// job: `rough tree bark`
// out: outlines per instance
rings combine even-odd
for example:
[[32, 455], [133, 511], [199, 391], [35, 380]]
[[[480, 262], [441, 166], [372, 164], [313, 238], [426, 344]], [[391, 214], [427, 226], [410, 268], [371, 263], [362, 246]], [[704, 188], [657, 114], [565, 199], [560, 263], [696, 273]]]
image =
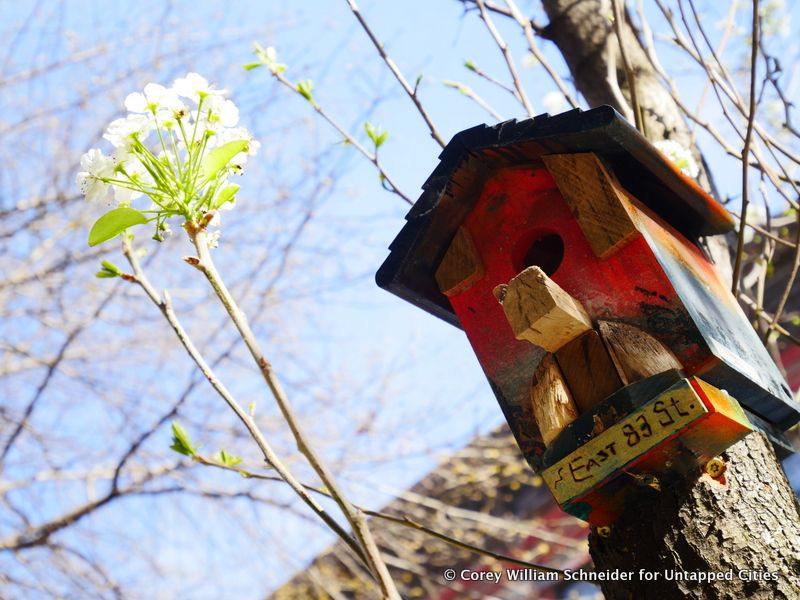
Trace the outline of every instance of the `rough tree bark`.
[[[648, 491], [637, 510], [630, 512], [614, 525], [608, 538], [601, 537], [593, 530], [589, 538], [591, 554], [597, 570], [645, 570], [658, 572], [681, 571], [721, 572], [733, 571], [733, 578], [706, 585], [691, 581], [666, 581], [663, 574], [658, 581], [605, 582], [601, 587], [607, 598], [628, 598], [779, 599], [800, 598], [800, 508], [769, 442], [761, 434], [752, 434], [725, 452], [727, 470], [719, 482], [705, 475], [676, 483], [659, 491]], [[631, 119], [626, 78], [613, 25], [607, 17], [611, 12], [611, 2], [599, 0], [543, 0], [543, 4], [550, 21], [545, 33], [562, 52], [578, 88], [591, 105], [610, 104]], [[630, 25], [622, 23], [622, 38], [634, 75], [647, 137], [654, 140], [668, 138], [689, 146], [692, 139], [678, 107], [668, 90], [662, 85]], [[755, 579], [748, 581], [737, 576], [739, 570], [778, 573], [777, 580]]]

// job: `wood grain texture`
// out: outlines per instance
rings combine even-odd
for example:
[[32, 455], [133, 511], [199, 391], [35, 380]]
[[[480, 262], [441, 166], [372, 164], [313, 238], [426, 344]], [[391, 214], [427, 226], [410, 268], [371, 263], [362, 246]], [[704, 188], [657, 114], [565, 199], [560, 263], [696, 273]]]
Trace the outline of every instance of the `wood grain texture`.
[[547, 155], [542, 157], [546, 167], [553, 177], [560, 191], [578, 222], [596, 256], [603, 258], [609, 255], [637, 234], [637, 229], [625, 194], [615, 177], [607, 171], [600, 159], [593, 152], [573, 154]]
[[547, 446], [560, 433], [562, 429], [578, 416], [578, 412], [569, 389], [555, 359], [552, 354], [547, 354], [540, 363], [533, 376], [530, 390], [530, 394], [534, 418], [539, 428], [543, 441]]
[[[719, 600], [745, 597], [751, 600], [797, 599], [800, 582], [800, 506], [766, 438], [754, 433], [725, 452], [729, 465], [724, 486], [704, 476], [697, 479], [681, 479], [657, 493], [653, 491], [616, 523], [607, 539], [592, 532], [588, 542], [596, 571], [639, 569], [662, 573], [672, 571], [723, 572], [741, 569], [778, 573], [777, 580], [745, 580], [735, 576], [730, 580], [701, 584], [678, 580], [666, 581], [663, 576], [656, 582], [643, 580], [599, 582], [604, 596], [609, 600], [684, 598], [692, 600]], [[622, 110], [616, 91], [617, 77], [608, 77], [609, 55], [618, 45], [605, 17], [606, 3], [600, 0], [542, 0], [549, 20], [548, 34], [562, 53], [575, 83], [591, 107], [609, 103]], [[624, 41], [634, 72], [649, 139], [672, 139], [690, 149], [702, 165], [691, 131], [668, 87], [664, 86], [627, 19], [622, 24]], [[709, 180], [701, 168], [701, 183], [709, 189]]]
[[556, 352], [555, 356], [568, 385], [578, 409], [582, 413], [592, 408], [623, 386], [614, 364], [599, 335], [596, 331], [590, 330], [569, 342]]
[[555, 352], [571, 340], [592, 328], [591, 319], [578, 301], [553, 282], [539, 267], [533, 266], [524, 270], [509, 282], [508, 286], [500, 286], [496, 291], [496, 295], [501, 303], [506, 317], [517, 339], [524, 340], [541, 347], [550, 352]]
[[441, 292], [448, 296], [452, 296], [465, 290], [483, 277], [484, 269], [480, 257], [470, 234], [464, 227], [459, 227], [446, 253], [435, 274], [435, 278]]
[[601, 337], [624, 385], [673, 369], [681, 370], [682, 366], [673, 353], [654, 337], [638, 328], [625, 323], [608, 321], [599, 321], [598, 326]]

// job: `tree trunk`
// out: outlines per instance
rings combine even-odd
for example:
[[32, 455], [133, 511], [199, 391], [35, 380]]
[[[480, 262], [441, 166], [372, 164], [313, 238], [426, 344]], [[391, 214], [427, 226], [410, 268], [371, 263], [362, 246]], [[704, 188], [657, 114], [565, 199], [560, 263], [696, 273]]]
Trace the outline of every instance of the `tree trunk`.
[[[800, 508], [768, 441], [760, 434], [752, 434], [726, 451], [727, 470], [718, 481], [705, 475], [693, 480], [682, 480], [659, 491], [646, 491], [637, 509], [624, 516], [612, 527], [610, 536], [605, 538], [593, 531], [588, 539], [596, 570], [635, 571], [632, 580], [600, 583], [606, 598], [697, 598], [707, 599], [726, 598], [779, 599], [800, 598]], [[611, 2], [596, 0], [543, 0], [550, 23], [544, 33], [558, 46], [570, 69], [577, 87], [591, 105], [610, 104], [631, 120], [628, 87], [613, 23], [607, 18], [611, 12]], [[624, 22], [621, 34], [629, 63], [635, 75], [637, 93], [647, 135], [651, 140], [670, 138], [688, 147], [692, 138], [675, 101], [661, 83], [631, 27]], [[695, 580], [674, 580], [675, 573], [728, 574], [729, 579], [701, 583]], [[657, 574], [657, 579], [648, 582], [639, 576], [640, 569]], [[719, 253], [713, 254], [722, 271], [727, 271]]]

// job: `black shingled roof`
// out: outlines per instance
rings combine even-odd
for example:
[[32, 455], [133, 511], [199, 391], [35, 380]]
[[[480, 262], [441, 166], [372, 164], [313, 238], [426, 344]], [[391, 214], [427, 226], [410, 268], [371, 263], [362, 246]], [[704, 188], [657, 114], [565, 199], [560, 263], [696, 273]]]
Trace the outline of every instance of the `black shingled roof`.
[[440, 163], [423, 185], [423, 193], [406, 216], [407, 222], [390, 246], [390, 253], [375, 277], [379, 286], [456, 326], [458, 321], [447, 299], [439, 290], [434, 278], [435, 271], [455, 233], [474, 205], [487, 178], [499, 168], [534, 163], [543, 155], [555, 153], [594, 152], [607, 162], [624, 187], [689, 238], [724, 233], [733, 228], [733, 220], [715, 200], [691, 179], [681, 174], [678, 168], [610, 106], [603, 106], [587, 111], [577, 109], [555, 116], [543, 115], [521, 121], [511, 120], [493, 126], [479, 125], [456, 134], [439, 156]]

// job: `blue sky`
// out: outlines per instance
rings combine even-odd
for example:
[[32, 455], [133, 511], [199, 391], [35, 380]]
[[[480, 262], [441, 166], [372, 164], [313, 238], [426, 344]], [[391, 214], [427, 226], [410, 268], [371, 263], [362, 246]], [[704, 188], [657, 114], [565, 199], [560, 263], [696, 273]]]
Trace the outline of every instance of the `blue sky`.
[[[279, 221], [291, 213], [259, 212], [258, 203], [266, 181], [290, 179], [303, 191], [306, 168], [328, 171], [335, 177], [334, 190], [321, 201], [314, 220], [299, 242], [303, 271], [281, 291], [287, 298], [319, 279], [340, 283], [326, 286], [297, 314], [263, 326], [265, 335], [285, 327], [305, 358], [301, 369], [290, 355], [272, 356], [276, 369], [291, 381], [305, 382], [295, 390], [305, 400], [335, 384], [337, 401], [348, 403], [345, 411], [327, 405], [306, 425], [330, 457], [351, 456], [343, 479], [356, 500], [376, 507], [389, 498], [376, 488], [402, 489], [423, 475], [444, 452], [501, 423], [502, 416], [462, 332], [376, 288], [372, 279], [409, 207], [379, 188], [375, 170], [316, 118], [303, 99], [273, 85], [265, 69], [244, 73], [253, 41], [275, 46], [291, 80], [313, 79], [317, 101], [362, 140], [365, 118], [389, 131], [389, 139], [381, 150], [383, 163], [412, 198], [437, 163], [438, 149], [410, 102], [381, 63], [344, 2], [319, 1], [298, 3], [130, 2], [85, 2], [43, 3], [50, 15], [38, 29], [9, 38], [3, 76], [59, 61], [73, 47], [88, 51], [109, 44], [108, 64], [88, 61], [55, 72], [42, 82], [13, 87], [14, 98], [0, 99], [6, 125], [14, 128], [16, 111], [32, 106], [74, 118], [73, 155], [65, 158], [58, 176], [72, 178], [81, 152], [96, 142], [99, 132], [87, 126], [103, 115], [108, 121], [120, 110], [124, 97], [105, 94], [106, 70], [131, 61], [144, 67], [138, 87], [150, 81], [166, 83], [188, 71], [212, 72], [242, 108], [242, 120], [265, 144], [242, 182], [241, 202], [244, 217]], [[506, 118], [525, 117], [509, 94], [481, 81], [462, 66], [467, 59], [506, 82], [507, 74], [502, 57], [480, 22], [454, 1], [368, 2], [360, 3], [364, 14], [410, 82], [422, 73], [420, 94], [445, 138], [488, 119], [488, 114], [442, 82], [455, 79], [473, 87]], [[295, 559], [291, 565], [260, 557], [266, 577], [235, 565], [252, 558], [227, 537], [224, 523], [216, 522], [208, 534], [215, 542], [202, 564], [214, 564], [214, 552], [222, 547], [230, 554], [198, 577], [188, 597], [204, 597], [202, 575], [224, 578], [245, 597], [258, 597], [258, 585], [275, 585], [331, 539], [294, 518], [281, 525]], [[160, 502], [147, 500], [127, 505], [143, 540], [153, 544], [162, 565], [187, 570], [188, 532], [207, 523], [206, 504], [191, 504], [178, 516], [171, 510], [158, 517]], [[536, 112], [544, 112], [543, 99], [554, 88], [537, 67], [524, 67], [524, 50], [508, 25], [497, 19], [500, 30], [509, 40]], [[366, 414], [377, 410], [382, 438], [331, 444], [341, 426], [339, 412], [351, 416], [354, 406]], [[346, 381], [307, 383], [314, 364], [323, 374], [357, 373], [360, 380], [392, 374], [386, 386], [348, 398]], [[27, 197], [41, 187], [46, 166], [30, 160], [25, 171], [4, 177], [4, 192], [16, 200]], [[690, 72], [676, 53], [666, 52], [663, 63], [675, 73], [687, 98], [695, 103], [702, 93], [703, 77]], [[708, 154], [722, 195], [737, 196], [738, 174], [717, 150]], [[174, 377], [168, 365], [156, 365], [144, 378], [162, 381], [164, 397], [179, 391], [187, 378], [185, 367]], [[58, 131], [59, 122], [34, 136], [4, 139], [32, 143], [32, 147], [7, 146], [3, 152], [34, 156]], [[0, 7], [0, 15], [10, 31], [21, 28], [37, 3], [21, 2]], [[218, 261], [234, 273], [240, 273], [249, 251], [223, 241]], [[176, 43], [177, 32], [193, 51], [156, 62], [152, 58]], [[232, 385], [244, 395], [254, 392], [256, 385], [243, 376]], [[134, 401], [140, 381], [129, 374], [121, 377]], [[552, 45], [541, 46], [561, 73], [564, 65]], [[797, 56], [796, 35], [785, 39], [787, 56]], [[397, 456], [376, 466], [368, 457], [375, 453]], [[162, 36], [150, 37], [154, 22], [168, 24]], [[23, 258], [28, 251], [24, 238], [13, 251]], [[153, 445], [167, 453], [166, 431]], [[66, 422], [80, 430], [86, 422], [66, 416]], [[88, 265], [79, 276], [90, 278], [95, 265]], [[86, 412], [101, 418], [104, 410], [94, 407]], [[382, 404], [372, 404], [379, 394], [391, 400]], [[797, 2], [791, 2], [788, 11], [796, 18]], [[57, 508], [43, 501], [42, 512]], [[721, 17], [709, 11], [709, 23]], [[53, 415], [54, 427], [64, 415]], [[102, 403], [100, 395], [86, 404]]]

